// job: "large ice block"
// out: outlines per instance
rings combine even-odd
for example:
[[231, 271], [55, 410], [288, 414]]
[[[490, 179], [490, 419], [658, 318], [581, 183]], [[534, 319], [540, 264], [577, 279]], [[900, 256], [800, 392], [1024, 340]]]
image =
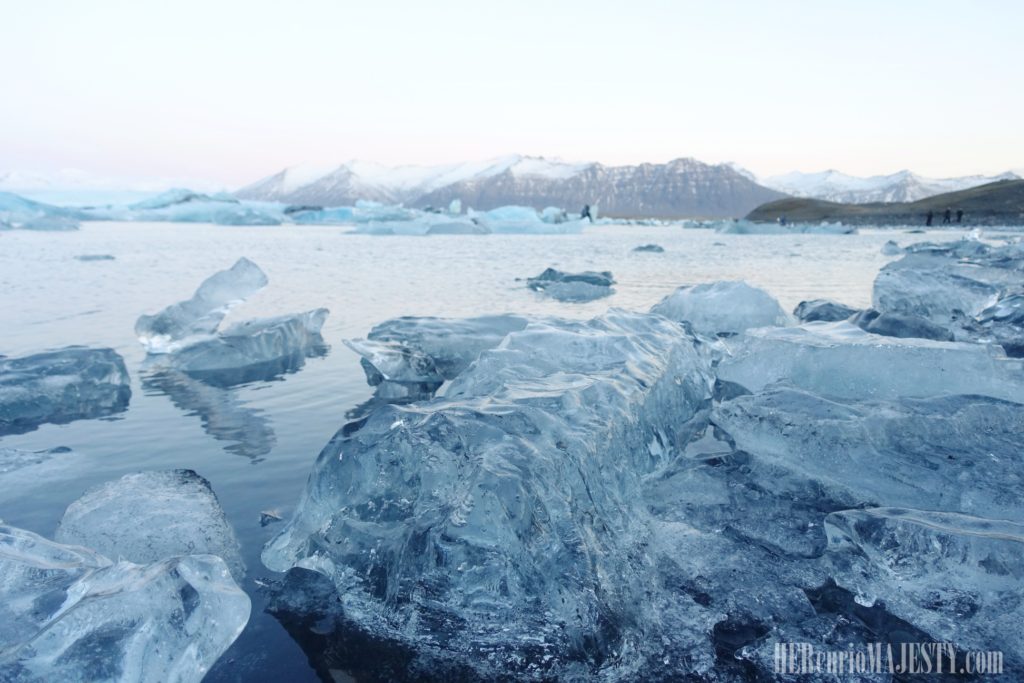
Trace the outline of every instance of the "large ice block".
[[0, 358], [0, 435], [31, 431], [45, 423], [61, 424], [77, 420], [109, 416], [126, 410], [131, 396], [130, 381], [123, 359], [113, 349], [72, 346], [53, 351], [15, 358]]
[[614, 293], [612, 285], [616, 284], [611, 272], [584, 271], [577, 273], [568, 273], [552, 268], [547, 268], [541, 274], [527, 279], [527, 286], [533, 290], [560, 301], [571, 302], [585, 302], [608, 296]]
[[975, 394], [1015, 401], [1024, 400], [1024, 369], [1020, 360], [1006, 358], [999, 348], [975, 344], [889, 337], [870, 334], [848, 322], [808, 323], [797, 327], [753, 329], [727, 342], [729, 352], [718, 366], [718, 378], [756, 392], [771, 384], [784, 381], [796, 387], [827, 396], [861, 399]]
[[370, 633], [418, 648], [442, 648], [446, 656], [484, 674], [550, 667], [565, 660], [607, 657], [619, 645], [616, 627], [642, 598], [649, 577], [644, 558], [647, 513], [637, 502], [644, 478], [666, 468], [703, 420], [711, 395], [710, 353], [678, 324], [660, 317], [615, 311], [589, 322], [544, 322], [510, 333], [499, 347], [487, 351], [453, 380], [443, 397], [409, 406], [382, 405], [359, 422], [342, 429], [322, 451], [294, 518], [263, 552], [264, 564], [278, 572], [297, 567], [321, 572], [333, 582], [344, 617]]

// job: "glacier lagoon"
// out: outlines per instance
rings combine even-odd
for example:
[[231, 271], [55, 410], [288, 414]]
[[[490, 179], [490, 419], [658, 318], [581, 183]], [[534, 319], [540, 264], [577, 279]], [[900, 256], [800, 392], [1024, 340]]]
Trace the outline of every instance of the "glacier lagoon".
[[[788, 312], [800, 301], [827, 297], [861, 309], [872, 304], [872, 283], [880, 268], [895, 259], [881, 254], [884, 243], [894, 238], [901, 244], [958, 239], [959, 233], [906, 234], [863, 230], [858, 235], [729, 235], [669, 226], [598, 226], [569, 235], [434, 235], [418, 239], [346, 234], [343, 228], [323, 226], [227, 227], [198, 224], [94, 223], [68, 233], [10, 232], [2, 235], [0, 313], [5, 329], [3, 354], [18, 356], [74, 344], [114, 348], [125, 360], [132, 378], [132, 399], [127, 411], [102, 420], [81, 420], [2, 438], [0, 446], [38, 452], [65, 445], [74, 449], [81, 475], [73, 482], [0, 506], [0, 519], [50, 539], [66, 508], [87, 489], [138, 470], [191, 468], [210, 481], [239, 539], [248, 573], [241, 585], [253, 601], [252, 616], [243, 634], [213, 668], [206, 680], [318, 680], [304, 652], [275, 618], [264, 612], [270, 595], [261, 587], [277, 578], [260, 562], [262, 547], [280, 532], [279, 525], [261, 526], [261, 512], [290, 518], [317, 456], [350, 412], [373, 397], [356, 354], [339, 342], [364, 337], [376, 323], [403, 315], [465, 317], [502, 313], [587, 320], [615, 307], [644, 312], [682, 284], [741, 279], [770, 291]], [[330, 350], [230, 387], [150, 380], [142, 369], [146, 355], [132, 331], [138, 316], [190, 298], [199, 282], [245, 256], [266, 271], [270, 284], [230, 310], [225, 325], [323, 307], [332, 310], [321, 331]], [[613, 295], [590, 303], [563, 303], [540, 296], [516, 280], [552, 267], [569, 272], [612, 270], [617, 283]], [[829, 540], [853, 537], [845, 517], [829, 526]], [[651, 242], [664, 246], [665, 253], [632, 253], [633, 247]], [[666, 533], [664, 541], [693, 552], [692, 541]], [[111, 254], [113, 261], [80, 261], [80, 254]]]

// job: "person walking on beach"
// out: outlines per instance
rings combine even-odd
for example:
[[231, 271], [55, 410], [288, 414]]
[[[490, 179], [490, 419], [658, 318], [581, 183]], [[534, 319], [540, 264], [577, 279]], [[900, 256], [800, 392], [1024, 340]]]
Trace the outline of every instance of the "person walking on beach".
[[926, 226], [930, 227], [932, 225], [933, 217], [933, 211], [929, 210], [926, 215]]
[[590, 205], [586, 203], [581, 211], [580, 216], [581, 220], [585, 218], [589, 220], [593, 224], [593, 218], [591, 212]]
[[964, 213], [963, 209], [958, 209], [956, 212], [956, 222], [957, 224], [961, 224]]
[[943, 224], [951, 224], [951, 217], [952, 213], [950, 208], [947, 207], [944, 213]]

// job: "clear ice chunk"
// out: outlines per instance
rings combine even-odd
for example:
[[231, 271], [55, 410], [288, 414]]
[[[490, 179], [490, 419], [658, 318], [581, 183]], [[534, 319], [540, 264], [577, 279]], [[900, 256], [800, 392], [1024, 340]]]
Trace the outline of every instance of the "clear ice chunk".
[[177, 556], [197, 554], [218, 556], [225, 561], [235, 579], [241, 582], [245, 573], [238, 541], [208, 481], [193, 471], [183, 469], [133, 473], [91, 488], [67, 508], [56, 531], [55, 540], [60, 543], [85, 546], [113, 559], [146, 564]]
[[119, 681], [199, 683], [216, 660], [240, 634], [250, 618], [251, 599], [236, 585], [224, 561], [210, 554], [175, 557], [145, 565], [113, 561], [85, 547], [58, 544], [21, 529], [0, 524], [0, 679], [22, 683]]
[[793, 311], [794, 316], [801, 322], [835, 322], [848, 319], [859, 311], [858, 310], [835, 301], [827, 299], [814, 299], [816, 300], [801, 301]]
[[21, 433], [33, 430], [45, 423], [64, 424], [75, 420], [105, 417], [122, 412], [127, 408], [131, 395], [129, 376], [122, 357], [110, 348], [92, 348], [72, 346], [58, 350], [14, 358], [0, 358], [0, 435]]
[[135, 332], [150, 353], [168, 353], [188, 345], [196, 338], [208, 337], [216, 331], [231, 305], [243, 300], [265, 286], [269, 280], [258, 266], [246, 258], [241, 258], [229, 269], [216, 273], [205, 280], [190, 299], [170, 306], [156, 315], [141, 315], [135, 326]]
[[553, 268], [547, 268], [539, 275], [527, 279], [527, 286], [533, 290], [560, 301], [569, 302], [586, 302], [605, 297], [614, 293], [612, 285], [616, 284], [611, 272], [584, 271], [579, 273], [566, 273]]
[[198, 340], [172, 354], [169, 361], [176, 370], [200, 377], [216, 377], [229, 370], [252, 368], [257, 376], [263, 375], [265, 367], [269, 364], [275, 369], [283, 363], [287, 365], [290, 359], [301, 359], [309, 355], [315, 355], [325, 345], [320, 332], [329, 312], [325, 307], [297, 314], [245, 321], [232, 325], [216, 336]]
[[741, 281], [718, 281], [679, 288], [653, 307], [650, 311], [676, 321], [686, 321], [696, 332], [709, 336], [738, 334], [750, 328], [787, 325], [792, 323], [792, 319], [781, 307], [775, 298], [763, 290]]
[[647, 535], [646, 514], [636, 503], [644, 478], [665, 468], [704, 421], [711, 396], [710, 353], [705, 345], [663, 317], [615, 311], [588, 322], [543, 321], [509, 334], [499, 347], [485, 351], [450, 383], [443, 397], [409, 406], [381, 405], [362, 420], [342, 428], [321, 453], [295, 515], [264, 550], [263, 561], [271, 570], [307, 569], [321, 573], [333, 582], [343, 615], [365, 631], [419, 648], [443, 648], [446, 657], [490, 673], [515, 668], [526, 659], [544, 662], [608, 654], [621, 645], [609, 623], [619, 623], [642, 598], [648, 569], [638, 564]]
[[826, 396], [857, 399], [942, 396], [956, 394], [975, 394], [1019, 402], [1024, 396], [1024, 369], [1020, 360], [1006, 358], [1000, 348], [968, 343], [896, 338], [870, 334], [848, 322], [811, 323], [789, 328], [765, 328], [749, 330], [743, 335], [726, 341], [728, 352], [718, 365], [718, 379], [736, 384], [751, 392], [757, 392], [775, 382], [786, 382], [795, 387]]

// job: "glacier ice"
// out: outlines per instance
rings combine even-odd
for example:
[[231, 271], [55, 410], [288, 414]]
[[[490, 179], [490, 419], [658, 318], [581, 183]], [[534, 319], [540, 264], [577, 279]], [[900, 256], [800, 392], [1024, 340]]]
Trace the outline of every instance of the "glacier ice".
[[800, 322], [833, 322], [845, 320], [856, 314], [858, 310], [835, 301], [826, 299], [814, 299], [800, 302], [792, 313]]
[[249, 620], [251, 605], [248, 596], [235, 584], [225, 563], [214, 555], [193, 555], [169, 558], [145, 565], [113, 561], [85, 547], [58, 544], [30, 532], [0, 524], [0, 679], [30, 683], [59, 680], [71, 683], [99, 681], [121, 681], [198, 683], [217, 659], [239, 635]]
[[955, 513], [899, 507], [883, 507], [834, 512], [826, 517], [825, 524], [829, 542], [829, 557], [842, 586], [870, 601], [882, 599], [890, 612], [914, 624], [935, 640], [982, 652], [1001, 651], [1005, 657], [1004, 672], [1018, 671], [1024, 660], [1024, 634], [1019, 627], [1024, 620], [1024, 603], [1021, 599], [1021, 584], [1024, 579], [1024, 523], [999, 519], [990, 519]]
[[571, 273], [563, 272], [553, 268], [547, 268], [540, 274], [534, 277], [527, 278], [527, 286], [533, 290], [560, 301], [571, 302], [586, 302], [609, 296], [615, 292], [611, 285], [616, 284], [611, 272], [584, 271], [577, 273]]
[[664, 253], [665, 249], [659, 245], [651, 243], [652, 244], [646, 244], [635, 247], [632, 251], [635, 252]]
[[727, 342], [728, 352], [718, 366], [718, 378], [756, 392], [773, 383], [784, 381], [796, 387], [824, 395], [843, 398], [927, 397], [954, 394], [975, 394], [1019, 402], [1024, 394], [1024, 369], [1021, 361], [1007, 358], [999, 349], [965, 342], [943, 342], [921, 339], [906, 339], [869, 334], [849, 322], [807, 323], [797, 327], [753, 329]]
[[900, 255], [904, 253], [904, 249], [901, 247], [894, 240], [888, 240], [881, 249], [881, 253], [884, 255]]
[[[294, 359], [300, 364], [303, 357], [317, 354], [324, 344], [320, 331], [329, 313], [324, 307], [301, 313], [246, 321], [234, 324], [213, 337], [202, 339], [174, 352], [168, 360], [175, 369], [200, 378], [209, 377], [213, 382], [222, 381], [228, 371], [240, 374], [241, 378], [233, 378], [232, 384], [245, 381], [245, 372], [251, 369], [254, 375], [260, 378], [276, 372], [282, 364], [288, 365]], [[269, 364], [273, 368], [269, 374], [265, 369]]]
[[[645, 477], [664, 469], [703, 420], [711, 397], [710, 352], [677, 324], [660, 317], [614, 311], [588, 322], [543, 321], [510, 333], [499, 347], [485, 351], [451, 382], [443, 397], [407, 406], [381, 405], [358, 423], [342, 428], [321, 453], [294, 518], [264, 550], [264, 563], [273, 570], [308, 569], [324, 575], [333, 583], [344, 617], [369, 633], [438, 654], [484, 675], [517, 671], [533, 675], [569, 658], [601, 660], [621, 647], [618, 634], [648, 587], [643, 555], [648, 532], [642, 507], [635, 504]], [[302, 609], [325, 609], [326, 603], [312, 605], [297, 598]]]
[[285, 214], [277, 207], [268, 203], [244, 202], [224, 193], [205, 194], [186, 189], [173, 189], [147, 199], [125, 206], [115, 206], [95, 207], [83, 210], [83, 217], [92, 220], [209, 223], [223, 225], [278, 225], [285, 221]]
[[828, 398], [795, 388], [780, 387], [722, 402], [715, 408], [710, 421], [729, 436], [735, 447], [781, 467], [787, 467], [849, 493], [855, 501], [884, 506], [901, 505], [1019, 521], [1024, 523], [1024, 462], [1014, 454], [1024, 435], [1024, 404], [980, 396], [958, 395], [927, 398], [896, 398], [870, 401]]
[[857, 234], [857, 228], [837, 223], [808, 224], [792, 223], [784, 225], [776, 223], [762, 223], [743, 220], [723, 220], [719, 221], [713, 221], [708, 225], [703, 225], [699, 227], [710, 227], [720, 234], [751, 235], [776, 235], [809, 234], [838, 235]]
[[60, 231], [77, 230], [79, 226], [78, 219], [82, 216], [76, 210], [33, 201], [8, 192], [0, 192], [0, 229], [21, 229], [47, 231]]
[[263, 288], [268, 282], [267, 277], [257, 265], [245, 258], [241, 258], [229, 269], [218, 272], [203, 281], [191, 299], [169, 306], [156, 315], [142, 315], [135, 324], [135, 332], [150, 353], [167, 353], [190, 343], [194, 337], [204, 337], [214, 333], [226, 314], [229, 307]]
[[89, 489], [66, 509], [55, 534], [57, 543], [84, 546], [108, 557], [140, 564], [146, 564], [181, 555], [215, 555], [224, 560], [236, 580], [241, 581], [245, 573], [238, 541], [208, 481], [191, 470], [167, 470], [132, 473]]
[[740, 281], [718, 281], [679, 288], [651, 308], [651, 312], [678, 321], [687, 321], [695, 331], [708, 336], [738, 334], [749, 328], [788, 325], [793, 321], [773, 297], [763, 290]]
[[110, 348], [92, 348], [72, 346], [58, 350], [14, 358], [0, 358], [0, 435], [31, 431], [45, 423], [62, 424], [76, 420], [110, 416], [122, 412], [127, 408], [131, 395], [129, 376], [122, 357]]
[[874, 305], [881, 313], [921, 318], [942, 329], [957, 340], [999, 344], [1011, 355], [1017, 357], [1024, 355], [1024, 327], [1020, 318], [1009, 315], [993, 315], [993, 311], [1006, 311], [1019, 307], [1021, 282], [1024, 271], [1024, 252], [1017, 243], [994, 247], [974, 239], [944, 244], [923, 243], [907, 246], [907, 255], [883, 268], [876, 278], [873, 291]]
[[508, 333], [522, 330], [530, 321], [525, 317], [513, 315], [494, 315], [462, 319], [453, 319], [429, 317], [403, 317], [384, 321], [370, 330], [367, 340], [346, 340], [346, 345], [358, 354], [369, 384], [377, 389], [377, 397], [386, 400], [418, 400], [431, 396], [444, 381], [452, 379], [468, 367], [482, 351], [496, 347]]

